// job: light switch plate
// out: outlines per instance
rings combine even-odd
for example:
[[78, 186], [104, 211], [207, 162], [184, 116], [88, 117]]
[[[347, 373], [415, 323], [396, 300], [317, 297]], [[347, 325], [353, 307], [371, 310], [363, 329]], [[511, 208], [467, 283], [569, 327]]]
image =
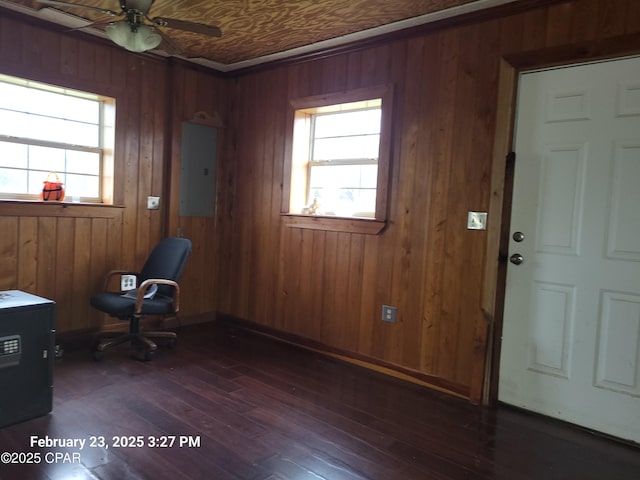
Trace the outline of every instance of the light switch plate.
[[472, 230], [486, 230], [487, 218], [487, 212], [481, 212], [469, 211], [468, 214], [468, 218], [467, 229]]

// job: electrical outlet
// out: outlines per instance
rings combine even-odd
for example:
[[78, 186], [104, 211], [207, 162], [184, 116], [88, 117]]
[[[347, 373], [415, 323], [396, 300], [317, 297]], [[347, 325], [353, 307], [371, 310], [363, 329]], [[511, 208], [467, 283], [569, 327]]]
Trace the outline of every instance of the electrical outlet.
[[121, 291], [128, 291], [136, 288], [137, 279], [135, 275], [121, 275]]
[[147, 208], [150, 210], [158, 210], [160, 207], [160, 197], [156, 196], [148, 196], [148, 203]]
[[396, 321], [397, 308], [393, 306], [383, 305], [382, 308], [382, 320], [386, 322], [393, 323], [397, 322]]

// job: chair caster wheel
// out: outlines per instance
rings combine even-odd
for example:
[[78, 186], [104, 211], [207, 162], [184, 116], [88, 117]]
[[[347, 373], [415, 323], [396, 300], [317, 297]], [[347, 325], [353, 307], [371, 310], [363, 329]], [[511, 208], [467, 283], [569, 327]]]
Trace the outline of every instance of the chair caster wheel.
[[136, 350], [132, 355], [134, 359], [145, 362], [151, 361], [155, 356], [155, 351], [151, 350]]
[[101, 361], [104, 357], [104, 352], [99, 350], [95, 350], [93, 353], [93, 359], [96, 361]]

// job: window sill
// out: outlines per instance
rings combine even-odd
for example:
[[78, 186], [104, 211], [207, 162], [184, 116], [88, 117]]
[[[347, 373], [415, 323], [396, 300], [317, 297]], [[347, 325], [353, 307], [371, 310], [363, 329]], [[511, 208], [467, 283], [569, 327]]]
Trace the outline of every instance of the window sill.
[[113, 218], [119, 216], [124, 208], [123, 206], [97, 203], [68, 202], [29, 200], [0, 199], [0, 216], [27, 216], [46, 217], [50, 216], [59, 217], [66, 217]]
[[386, 226], [386, 222], [380, 220], [360, 218], [351, 218], [303, 215], [284, 213], [280, 215], [282, 216], [285, 226], [294, 228], [298, 228], [342, 232], [375, 235], [380, 234]]

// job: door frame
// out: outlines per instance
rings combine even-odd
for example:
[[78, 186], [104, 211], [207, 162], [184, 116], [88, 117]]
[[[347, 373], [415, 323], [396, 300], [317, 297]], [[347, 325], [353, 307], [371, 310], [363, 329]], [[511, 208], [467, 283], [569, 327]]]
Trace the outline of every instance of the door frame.
[[485, 364], [482, 405], [492, 406], [497, 404], [501, 341], [504, 317], [511, 209], [513, 198], [513, 177], [516, 158], [511, 154], [515, 126], [517, 94], [519, 76], [523, 71], [554, 67], [570, 66], [581, 63], [640, 55], [640, 33], [557, 47], [550, 47], [527, 52], [505, 55], [500, 59], [495, 127], [491, 173], [491, 185], [488, 218], [500, 220], [488, 222], [486, 257], [481, 304], [481, 308], [488, 324], [487, 341], [485, 352]]

